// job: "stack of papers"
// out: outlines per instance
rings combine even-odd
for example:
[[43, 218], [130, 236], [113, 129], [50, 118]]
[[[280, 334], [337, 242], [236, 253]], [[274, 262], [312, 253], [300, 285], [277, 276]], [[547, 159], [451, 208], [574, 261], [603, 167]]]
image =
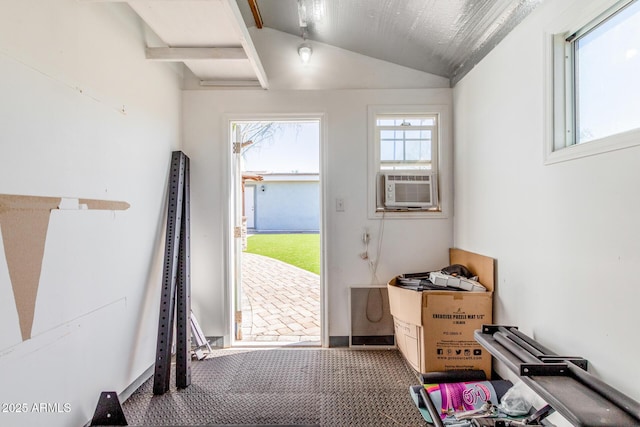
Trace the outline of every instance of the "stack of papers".
[[438, 272], [427, 272], [423, 273], [410, 273], [401, 275], [396, 279], [396, 284], [404, 288], [418, 291], [429, 290], [467, 291], [474, 292], [486, 292], [486, 288], [476, 281], [459, 276], [454, 276]]
[[448, 275], [441, 272], [430, 272], [429, 277], [430, 281], [436, 286], [457, 288], [462, 290], [474, 292], [486, 292], [486, 288], [476, 281], [462, 277]]

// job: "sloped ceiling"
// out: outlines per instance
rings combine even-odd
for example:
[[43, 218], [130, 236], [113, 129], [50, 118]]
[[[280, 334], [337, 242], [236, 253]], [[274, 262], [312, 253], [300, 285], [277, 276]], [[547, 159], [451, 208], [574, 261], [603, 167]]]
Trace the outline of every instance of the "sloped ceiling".
[[[260, 36], [260, 27], [265, 27], [305, 39], [311, 40], [448, 79], [452, 87], [543, 0], [125, 0], [162, 42], [160, 46], [147, 46], [146, 55], [149, 60], [183, 62], [203, 85], [222, 86], [254, 86], [268, 88], [267, 77], [252, 39]], [[78, 0], [83, 2], [98, 1], [124, 1], [120, 0]]]
[[[429, 73], [449, 78], [452, 86], [470, 70], [543, 0], [255, 0], [264, 26], [287, 33], [338, 47], [375, 58]], [[254, 0], [236, 0], [247, 28], [257, 24], [249, 4]]]

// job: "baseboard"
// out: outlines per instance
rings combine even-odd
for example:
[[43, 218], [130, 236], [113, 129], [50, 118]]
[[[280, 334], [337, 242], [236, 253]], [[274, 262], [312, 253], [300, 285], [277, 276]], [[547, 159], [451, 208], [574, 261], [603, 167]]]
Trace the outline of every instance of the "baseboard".
[[387, 346], [391, 347], [395, 346], [395, 335], [374, 335], [372, 336], [351, 336], [351, 346]]
[[136, 379], [118, 395], [120, 402], [122, 403], [128, 399], [143, 383], [153, 376], [155, 367], [155, 364], [153, 364], [148, 368]]
[[329, 347], [349, 347], [349, 336], [330, 336], [329, 339]]
[[224, 337], [220, 336], [206, 336], [205, 338], [207, 339], [209, 343], [212, 348], [224, 348]]

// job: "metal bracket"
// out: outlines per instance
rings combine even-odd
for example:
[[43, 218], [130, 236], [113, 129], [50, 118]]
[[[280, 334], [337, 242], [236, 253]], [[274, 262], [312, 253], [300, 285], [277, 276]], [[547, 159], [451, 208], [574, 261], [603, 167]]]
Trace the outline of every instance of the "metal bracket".
[[128, 424], [116, 392], [102, 392], [98, 401], [90, 426], [127, 426]]
[[540, 356], [539, 358], [542, 362], [547, 363], [557, 363], [570, 362], [574, 364], [580, 368], [586, 371], [588, 370], [588, 360], [580, 357], [575, 357], [552, 355], [546, 355], [544, 356]]
[[482, 333], [492, 335], [500, 330], [500, 328], [513, 329], [518, 329], [518, 327], [516, 326], [512, 326], [498, 325], [494, 324], [488, 325], [484, 324], [486, 325], [482, 325]]
[[569, 371], [568, 367], [566, 363], [544, 363], [534, 364], [525, 363], [520, 365], [520, 376], [526, 377], [537, 376], [565, 376], [569, 375]]
[[532, 414], [523, 421], [525, 425], [538, 425], [546, 418], [550, 415], [557, 411], [549, 405], [545, 405], [545, 406], [541, 408]]

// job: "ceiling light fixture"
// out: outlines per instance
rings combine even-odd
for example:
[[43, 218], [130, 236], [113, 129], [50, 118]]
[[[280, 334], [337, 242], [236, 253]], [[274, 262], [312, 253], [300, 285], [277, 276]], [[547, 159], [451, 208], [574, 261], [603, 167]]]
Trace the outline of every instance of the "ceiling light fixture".
[[311, 46], [305, 43], [302, 43], [298, 48], [298, 53], [303, 63], [303, 64], [307, 64], [310, 60], [310, 58], [312, 54], [312, 50]]

